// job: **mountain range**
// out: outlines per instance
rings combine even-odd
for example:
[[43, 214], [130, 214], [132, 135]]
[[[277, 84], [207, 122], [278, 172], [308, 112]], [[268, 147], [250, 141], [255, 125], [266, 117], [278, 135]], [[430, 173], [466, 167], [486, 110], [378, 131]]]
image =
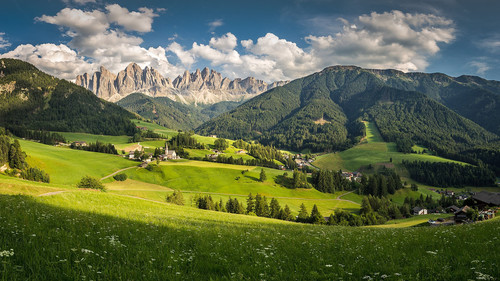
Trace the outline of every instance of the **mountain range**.
[[111, 102], [116, 102], [133, 93], [141, 93], [153, 97], [167, 97], [174, 101], [180, 102], [186, 104], [214, 104], [223, 101], [233, 101], [240, 102], [256, 96], [261, 93], [278, 86], [286, 84], [286, 80], [269, 84], [261, 80], [250, 77], [243, 79], [239, 78], [232, 80], [213, 70], [206, 68], [200, 71], [199, 69], [192, 73], [185, 71], [183, 75], [176, 78], [173, 81], [168, 78], [162, 76], [158, 71], [153, 68], [147, 67], [143, 69], [135, 63], [131, 63], [126, 68], [115, 75], [102, 66], [99, 71], [92, 74], [85, 73], [76, 77], [75, 83], [94, 92], [98, 97]]
[[379, 70], [365, 69], [353, 66], [335, 66], [275, 88], [248, 101], [236, 108], [205, 123], [196, 130], [199, 134], [215, 134], [222, 137], [252, 139], [278, 147], [299, 150], [306, 148], [316, 151], [342, 150], [358, 142], [364, 134], [361, 120], [369, 120], [375, 122], [386, 141], [392, 141], [399, 138], [407, 138], [437, 151], [455, 152], [467, 150], [479, 145], [487, 145], [498, 140], [500, 129], [500, 82], [485, 80], [479, 77], [465, 76], [454, 78], [443, 74], [405, 73], [394, 70]]

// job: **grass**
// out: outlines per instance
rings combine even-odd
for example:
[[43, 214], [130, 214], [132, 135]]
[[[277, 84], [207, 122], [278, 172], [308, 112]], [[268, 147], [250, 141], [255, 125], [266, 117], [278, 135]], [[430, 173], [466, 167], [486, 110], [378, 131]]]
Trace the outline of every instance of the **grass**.
[[500, 242], [496, 234], [500, 228], [500, 219], [478, 224], [447, 227], [387, 229], [303, 225], [255, 217], [214, 212], [179, 206], [145, 201], [109, 193], [74, 191], [46, 197], [0, 195], [0, 250], [12, 252], [12, 256], [2, 255], [2, 280], [122, 280], [264, 280], [353, 280], [374, 279], [397, 280], [467, 280], [500, 276], [500, 270], [498, 265]]
[[105, 143], [109, 143], [117, 145], [122, 144], [128, 143], [128, 140], [131, 138], [128, 136], [120, 136], [100, 135], [96, 135], [85, 133], [63, 132], [56, 132], [64, 136], [67, 141], [70, 142], [78, 141], [93, 142], [99, 141]]
[[75, 185], [83, 176], [88, 175], [100, 178], [118, 170], [123, 168], [137, 165], [137, 163], [116, 155], [75, 150], [68, 148], [51, 146], [29, 141], [20, 140], [21, 148], [28, 154], [27, 162], [32, 166], [38, 167], [47, 172], [50, 176], [51, 183], [70, 185]]
[[416, 226], [424, 223], [428, 222], [429, 219], [436, 220], [439, 218], [444, 218], [444, 219], [448, 218], [453, 215], [447, 214], [429, 214], [425, 215], [414, 216], [405, 219], [401, 219], [391, 220], [386, 223], [387, 224], [370, 226], [368, 227], [383, 228], [400, 228]]
[[[402, 160], [415, 161], [413, 160], [436, 162], [450, 162], [461, 163], [456, 161], [451, 160], [436, 156], [425, 154], [406, 154], [397, 152], [395, 143], [388, 143], [384, 142], [374, 123], [369, 122], [365, 122], [367, 131], [367, 135], [365, 139], [362, 143], [342, 152], [331, 153], [319, 156], [312, 164], [320, 168], [334, 170], [354, 171], [358, 170], [362, 167], [370, 164], [385, 163], [389, 165], [393, 164], [400, 169]], [[392, 163], [389, 162], [392, 157]]]

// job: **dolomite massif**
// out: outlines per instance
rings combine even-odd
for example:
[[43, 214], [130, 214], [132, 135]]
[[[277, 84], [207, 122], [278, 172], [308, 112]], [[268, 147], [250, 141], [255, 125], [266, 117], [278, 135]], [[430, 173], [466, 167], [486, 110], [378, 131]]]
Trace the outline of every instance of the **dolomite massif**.
[[223, 76], [219, 73], [206, 67], [201, 72], [198, 68], [195, 72], [190, 73], [186, 70], [182, 76], [179, 76], [173, 80], [162, 76], [156, 69], [146, 66], [143, 70], [137, 63], [131, 63], [123, 70], [116, 74], [109, 71], [105, 67], [101, 66], [99, 71], [92, 74], [85, 73], [76, 77], [75, 83], [90, 90], [95, 93], [98, 97], [111, 102], [116, 102], [133, 93], [141, 93], [153, 97], [167, 97], [175, 101], [187, 104], [212, 104], [224, 101], [241, 101], [249, 99], [277, 86], [282, 86], [288, 82], [282, 81], [269, 83], [250, 77], [243, 79], [237, 78], [233, 80]]

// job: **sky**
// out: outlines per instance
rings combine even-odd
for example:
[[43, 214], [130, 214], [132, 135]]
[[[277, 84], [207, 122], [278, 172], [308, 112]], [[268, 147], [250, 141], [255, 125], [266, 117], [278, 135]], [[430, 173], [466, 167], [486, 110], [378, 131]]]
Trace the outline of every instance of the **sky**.
[[187, 70], [209, 67], [230, 78], [253, 76], [268, 82], [300, 78], [333, 65], [354, 65], [366, 68], [395, 69], [407, 72], [441, 72], [451, 76], [476, 75], [487, 79], [500, 80], [500, 16], [500, 1], [492, 0], [410, 0], [317, 0], [189, 1], [185, 0], [157, 1], [49, 0], [2, 0], [0, 31], [0, 57], [18, 58], [29, 62], [46, 72], [60, 78], [74, 80], [78, 74], [98, 72], [100, 65], [116, 73], [134, 61], [142, 67], [153, 67], [166, 77], [174, 78]]

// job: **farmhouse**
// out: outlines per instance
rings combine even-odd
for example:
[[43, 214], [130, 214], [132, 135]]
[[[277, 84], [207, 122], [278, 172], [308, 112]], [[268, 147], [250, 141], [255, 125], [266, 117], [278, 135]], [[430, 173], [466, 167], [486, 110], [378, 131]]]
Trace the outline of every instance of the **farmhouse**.
[[447, 208], [446, 209], [447, 212], [454, 213], [460, 210], [460, 208], [454, 205], [451, 206]]
[[482, 191], [471, 197], [477, 202], [477, 205], [481, 207], [492, 206], [500, 206], [500, 193], [496, 193], [490, 192]]
[[424, 215], [428, 213], [427, 209], [419, 207], [414, 207], [413, 210], [413, 215]]
[[471, 207], [465, 206], [461, 208], [461, 209], [456, 212], [455, 213], [455, 217], [454, 217], [456, 222], [462, 222], [467, 220], [467, 212], [470, 208]]
[[84, 141], [76, 141], [72, 143], [72, 146], [77, 147], [84, 147], [88, 146], [86, 142]]
[[217, 138], [217, 135], [209, 135], [209, 137], [213, 138]]

